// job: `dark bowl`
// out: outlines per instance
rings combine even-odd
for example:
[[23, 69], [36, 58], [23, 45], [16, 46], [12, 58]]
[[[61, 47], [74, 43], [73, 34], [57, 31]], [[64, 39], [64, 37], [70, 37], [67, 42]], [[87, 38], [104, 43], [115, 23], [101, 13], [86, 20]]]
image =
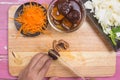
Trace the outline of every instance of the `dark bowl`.
[[[22, 14], [23, 11], [23, 7], [24, 5], [30, 5], [30, 3], [31, 3], [32, 5], [36, 5], [36, 4], [41, 7], [47, 15], [47, 11], [46, 8], [43, 7], [41, 4], [35, 2], [28, 2], [21, 5], [18, 8], [15, 13], [14, 18], [16, 18], [19, 17], [19, 14]], [[27, 37], [34, 37], [34, 36], [37, 36], [40, 35], [40, 32], [37, 32], [33, 34], [30, 34], [30, 33], [24, 34], [23, 31], [21, 31], [21, 34], [23, 34], [24, 36], [27, 36]], [[15, 24], [17, 30], [19, 30], [21, 27], [22, 24], [19, 23], [18, 21], [14, 20], [14, 24]], [[46, 27], [47, 27], [48, 21], [46, 20]], [[47, 16], [46, 17], [47, 17]], [[47, 19], [47, 18], [46, 18]]]

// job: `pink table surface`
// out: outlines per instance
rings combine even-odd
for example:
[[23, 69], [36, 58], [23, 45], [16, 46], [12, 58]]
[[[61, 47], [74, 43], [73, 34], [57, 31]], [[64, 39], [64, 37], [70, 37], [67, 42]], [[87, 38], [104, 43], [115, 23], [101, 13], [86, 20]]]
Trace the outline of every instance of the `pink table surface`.
[[[6, 57], [8, 56], [7, 53], [8, 52], [6, 48], [7, 48], [8, 41], [7, 37], [8, 37], [7, 31], [8, 33], [8, 13], [9, 7], [13, 5], [13, 4], [17, 4], [22, 3], [30, 0], [0, 0], [0, 56], [4, 56]], [[13, 79], [17, 77], [14, 77], [10, 76], [9, 72], [8, 71], [8, 62], [7, 58], [3, 60], [0, 59], [0, 80], [2, 80], [2, 78], [6, 78]], [[120, 52], [115, 53], [117, 54], [116, 58], [117, 57], [116, 63], [117, 61], [116, 68], [116, 72], [114, 76], [110, 77], [100, 78], [96, 78], [96, 80], [120, 80]], [[61, 78], [58, 80], [80, 80], [80, 78]], [[48, 3], [52, 0], [36, 0], [39, 1], [41, 3], [46, 3], [46, 2]]]

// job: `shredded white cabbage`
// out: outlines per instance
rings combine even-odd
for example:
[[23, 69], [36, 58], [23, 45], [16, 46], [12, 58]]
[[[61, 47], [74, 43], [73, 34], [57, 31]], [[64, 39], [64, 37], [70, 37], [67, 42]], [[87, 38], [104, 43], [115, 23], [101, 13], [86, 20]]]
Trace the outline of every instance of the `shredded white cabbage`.
[[116, 37], [120, 38], [120, 32], [119, 32], [115, 34], [118, 36]]
[[90, 0], [92, 1], [88, 0], [85, 4], [86, 9], [91, 9], [91, 12], [95, 13], [94, 17], [98, 19], [98, 21], [101, 25], [103, 29], [103, 30], [106, 34], [110, 34], [111, 28], [111, 26], [120, 26], [120, 0]]

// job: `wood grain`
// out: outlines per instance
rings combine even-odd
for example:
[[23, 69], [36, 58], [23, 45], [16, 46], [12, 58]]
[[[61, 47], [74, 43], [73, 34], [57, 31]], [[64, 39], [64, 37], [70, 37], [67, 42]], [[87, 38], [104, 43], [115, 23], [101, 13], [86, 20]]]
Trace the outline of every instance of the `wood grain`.
[[[20, 34], [19, 37], [16, 38], [18, 32], [15, 27], [14, 22], [12, 19], [8, 19], [8, 33], [9, 57], [9, 71], [11, 75], [16, 76], [20, 73], [20, 72], [29, 62], [32, 57], [36, 54], [41, 52], [45, 52], [45, 53], [50, 49], [52, 48], [52, 41], [55, 40], [63, 39], [69, 43], [70, 45], [69, 51], [63, 52], [60, 53], [62, 58], [67, 62], [71, 64], [74, 68], [75, 69], [80, 72], [80, 74], [84, 75], [86, 77], [100, 77], [111, 76], [115, 73], [116, 61], [116, 54], [113, 50], [108, 43], [94, 27], [94, 25], [90, 23], [89, 19], [86, 19], [84, 23], [80, 28], [80, 29], [74, 32], [70, 33], [61, 33], [54, 30], [49, 26], [48, 27], [49, 32], [50, 30], [50, 35], [44, 34], [39, 35], [41, 36], [33, 37], [26, 37]], [[53, 61], [52, 65], [50, 67], [46, 76], [48, 77], [50, 76], [69, 77], [76, 77], [76, 75], [69, 70], [63, 65], [58, 61]], [[18, 6], [14, 6], [10, 7], [8, 15], [9, 15], [9, 18], [13, 18], [15, 12]], [[15, 51], [14, 52], [17, 57], [18, 58], [14, 58], [12, 54], [12, 51]]]

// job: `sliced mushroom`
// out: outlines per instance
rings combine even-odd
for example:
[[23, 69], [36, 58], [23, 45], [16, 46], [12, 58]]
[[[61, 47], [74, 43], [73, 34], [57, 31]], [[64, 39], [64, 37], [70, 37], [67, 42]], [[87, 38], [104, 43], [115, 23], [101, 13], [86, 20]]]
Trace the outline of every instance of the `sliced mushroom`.
[[53, 7], [52, 12], [51, 14], [54, 19], [57, 20], [61, 20], [65, 17], [61, 14], [60, 14], [57, 8], [58, 7]]
[[53, 42], [53, 49], [57, 52], [63, 51], [68, 49], [69, 48], [69, 44], [65, 41], [61, 39], [61, 40], [58, 41], [58, 43], [55, 39]]
[[53, 60], [57, 60], [58, 59], [58, 55], [59, 56], [61, 55], [56, 51], [54, 49], [50, 49], [48, 52], [48, 54]]
[[69, 2], [70, 1], [64, 0], [59, 0], [58, 8], [59, 12], [63, 14], [64, 16], [68, 14], [72, 8]]
[[61, 21], [60, 21], [53, 19], [54, 24], [59, 25], [60, 25]]
[[65, 50], [69, 48], [69, 44], [65, 41], [61, 39], [61, 40], [58, 41], [58, 45]]
[[66, 16], [68, 20], [72, 22], [73, 23], [77, 23], [81, 17], [80, 14], [81, 13], [76, 10], [71, 10], [73, 11], [69, 11], [71, 12]]
[[62, 27], [67, 30], [70, 30], [71, 26], [72, 28], [72, 23], [67, 19], [65, 19], [67, 18], [63, 19], [62, 23]]

